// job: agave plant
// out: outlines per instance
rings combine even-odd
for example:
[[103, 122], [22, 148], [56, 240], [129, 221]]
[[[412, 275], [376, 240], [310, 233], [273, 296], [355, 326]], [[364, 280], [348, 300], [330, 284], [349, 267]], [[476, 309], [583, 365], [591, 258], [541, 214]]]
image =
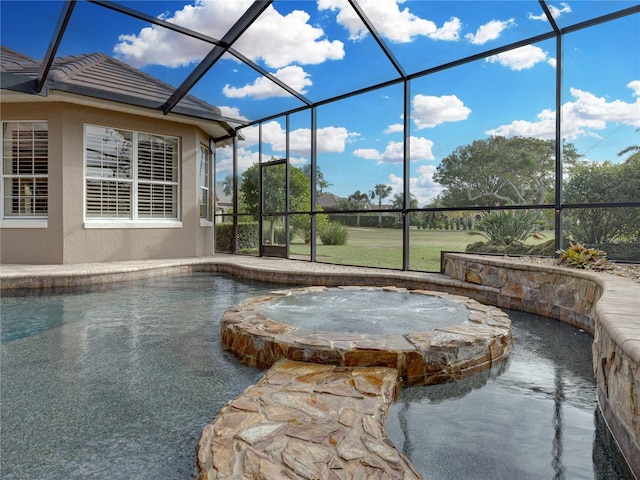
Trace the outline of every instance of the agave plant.
[[543, 236], [539, 233], [542, 216], [540, 212], [532, 210], [503, 210], [486, 212], [482, 215], [481, 219], [475, 222], [474, 227], [467, 235], [480, 235], [486, 238], [490, 241], [499, 241], [509, 244], [517, 241], [522, 242], [535, 235]]
[[556, 251], [560, 256], [557, 261], [557, 263], [580, 269], [602, 269], [608, 267], [607, 255], [604, 251], [593, 248], [589, 248], [581, 244], [574, 244], [570, 241], [570, 246], [567, 250], [563, 249]]

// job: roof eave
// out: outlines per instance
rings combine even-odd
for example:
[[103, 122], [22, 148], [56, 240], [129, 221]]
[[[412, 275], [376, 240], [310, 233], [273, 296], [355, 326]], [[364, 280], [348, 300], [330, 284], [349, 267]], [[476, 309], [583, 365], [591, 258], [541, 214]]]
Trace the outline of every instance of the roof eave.
[[[235, 129], [223, 118], [218, 109], [214, 107], [210, 110], [198, 109], [180, 105], [176, 106], [170, 114], [164, 115], [162, 111], [162, 103], [133, 96], [99, 90], [90, 87], [74, 85], [52, 81], [48, 81], [41, 93], [36, 93], [37, 80], [33, 78], [8, 72], [0, 72], [0, 83], [1, 89], [43, 97], [58, 97], [62, 101], [70, 101], [62, 96], [58, 96], [54, 92], [61, 92], [85, 98], [87, 103], [95, 103], [96, 108], [115, 107], [119, 105], [130, 108], [139, 109], [148, 113], [152, 113], [156, 116], [170, 119], [178, 117], [190, 119], [190, 123], [197, 125], [215, 139], [220, 138], [229, 139], [235, 135]], [[218, 128], [211, 128], [210, 122], [214, 123]]]

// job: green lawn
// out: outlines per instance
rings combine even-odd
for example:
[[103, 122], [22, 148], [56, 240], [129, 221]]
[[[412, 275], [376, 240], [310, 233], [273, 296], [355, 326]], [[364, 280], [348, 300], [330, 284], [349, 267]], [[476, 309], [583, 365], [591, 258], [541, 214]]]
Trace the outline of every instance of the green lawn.
[[[402, 230], [394, 229], [364, 228], [350, 227], [347, 245], [339, 246], [330, 246], [322, 245], [318, 240], [317, 251], [317, 261], [327, 263], [402, 269]], [[465, 231], [438, 230], [412, 230], [410, 234], [410, 264], [412, 270], [433, 271], [440, 271], [440, 250], [455, 251], [464, 251], [467, 244], [477, 241], [480, 237], [468, 236]], [[291, 244], [291, 255], [309, 255], [309, 245]]]
[[[349, 233], [347, 245], [339, 246], [324, 246], [318, 239], [317, 252], [317, 261], [326, 263], [390, 268], [397, 269], [402, 269], [402, 230], [359, 227], [348, 227]], [[480, 235], [471, 236], [464, 230], [412, 230], [410, 232], [410, 252], [409, 257], [411, 270], [436, 272], [440, 270], [440, 261], [441, 251], [458, 251], [463, 252], [468, 244], [484, 240]], [[290, 247], [291, 256], [309, 257], [310, 246], [294, 242]], [[539, 240], [530, 239], [527, 243], [538, 243], [553, 238], [553, 232], [545, 232], [545, 237]]]

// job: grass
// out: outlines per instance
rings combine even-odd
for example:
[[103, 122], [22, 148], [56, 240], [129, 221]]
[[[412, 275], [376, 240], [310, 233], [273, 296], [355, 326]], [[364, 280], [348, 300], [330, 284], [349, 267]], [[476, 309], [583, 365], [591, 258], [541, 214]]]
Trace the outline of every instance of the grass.
[[[318, 262], [363, 266], [367, 266], [402, 269], [402, 230], [394, 229], [364, 228], [350, 227], [347, 244], [342, 246], [326, 246], [318, 242], [316, 253]], [[466, 231], [444, 230], [410, 230], [410, 265], [412, 270], [431, 271], [440, 271], [440, 254], [441, 250], [454, 251], [464, 251], [466, 245], [475, 241], [477, 237], [467, 236]], [[309, 245], [292, 243], [290, 250], [292, 255], [309, 255]]]
[[[332, 246], [322, 245], [319, 238], [316, 253], [318, 262], [349, 265], [378, 267], [398, 269], [402, 269], [402, 230], [359, 227], [348, 227], [349, 233], [346, 245], [338, 246]], [[410, 270], [436, 272], [440, 271], [440, 261], [441, 251], [456, 251], [463, 252], [468, 244], [484, 240], [480, 235], [469, 236], [466, 230], [415, 230], [411, 229], [409, 241], [410, 245], [409, 260]], [[300, 243], [292, 243], [290, 247], [291, 256], [310, 257], [310, 246]], [[544, 232], [544, 237], [538, 240], [531, 238], [525, 243], [534, 244], [546, 241], [553, 238], [553, 232]]]

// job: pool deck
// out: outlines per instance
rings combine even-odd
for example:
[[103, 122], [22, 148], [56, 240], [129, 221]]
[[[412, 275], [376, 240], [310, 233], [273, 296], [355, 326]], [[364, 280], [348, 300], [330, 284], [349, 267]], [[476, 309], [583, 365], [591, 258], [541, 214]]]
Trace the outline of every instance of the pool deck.
[[[221, 273], [276, 284], [339, 286], [344, 285], [394, 287], [413, 289], [427, 289], [467, 296], [483, 303], [541, 314], [578, 326], [594, 334], [594, 366], [600, 408], [634, 475], [640, 479], [640, 289], [639, 283], [616, 276], [555, 266], [543, 266], [473, 255], [447, 254], [445, 261], [445, 274], [346, 266], [275, 258], [217, 254], [209, 257], [68, 265], [0, 265], [0, 292], [20, 288], [44, 289], [131, 282], [138, 279], [203, 272]], [[291, 437], [273, 425], [273, 418], [250, 425], [234, 424], [238, 431], [222, 430], [243, 441], [261, 439], [247, 450], [253, 452], [242, 468], [259, 467], [267, 450], [278, 453], [280, 466], [293, 470], [309, 468], [318, 462], [337, 467], [321, 468], [323, 478], [352, 478], [356, 471], [344, 464], [323, 463], [321, 459], [335, 458], [336, 449], [322, 452], [322, 446], [311, 437], [303, 444], [264, 434], [268, 431]], [[410, 465], [390, 457], [374, 442], [364, 449], [358, 442], [341, 460], [357, 460], [358, 464], [378, 469], [374, 472], [386, 478], [409, 478], [416, 473]], [[218, 460], [203, 458], [204, 452], [213, 452], [209, 443], [216, 438], [202, 436], [200, 448], [201, 479], [226, 478], [214, 465]], [[225, 422], [227, 413], [237, 412], [239, 405], [250, 405], [241, 397], [224, 408], [218, 420]], [[301, 382], [296, 373], [286, 384], [285, 392], [297, 392]], [[385, 383], [388, 369], [365, 373], [378, 382]], [[344, 386], [353, 385], [352, 371], [336, 372], [348, 382]], [[300, 451], [307, 452], [303, 464], [293, 464]], [[321, 384], [309, 387], [313, 398], [317, 398]], [[327, 411], [326, 421], [334, 424], [336, 412]], [[283, 469], [272, 478], [295, 478], [295, 475], [281, 477]], [[254, 451], [259, 443], [265, 450]], [[383, 444], [388, 445], [386, 438], [381, 432]], [[329, 436], [331, 447], [336, 438]], [[239, 471], [233, 469], [230, 479]], [[337, 394], [324, 391], [323, 395]], [[385, 462], [391, 468], [381, 467]]]
[[245, 278], [276, 283], [289, 283], [309, 285], [338, 285], [342, 279], [350, 278], [349, 284], [359, 277], [363, 279], [362, 284], [370, 284], [375, 279], [388, 285], [396, 281], [408, 281], [434, 283], [460, 283], [438, 273], [406, 272], [396, 270], [364, 267], [347, 266], [277, 258], [248, 256], [225, 254], [218, 254], [214, 256], [193, 258], [60, 265], [18, 265], [6, 264], [0, 265], [0, 290], [25, 288], [69, 287], [83, 285], [120, 282], [165, 275], [187, 274], [193, 271], [214, 271], [220, 273], [242, 273]]

